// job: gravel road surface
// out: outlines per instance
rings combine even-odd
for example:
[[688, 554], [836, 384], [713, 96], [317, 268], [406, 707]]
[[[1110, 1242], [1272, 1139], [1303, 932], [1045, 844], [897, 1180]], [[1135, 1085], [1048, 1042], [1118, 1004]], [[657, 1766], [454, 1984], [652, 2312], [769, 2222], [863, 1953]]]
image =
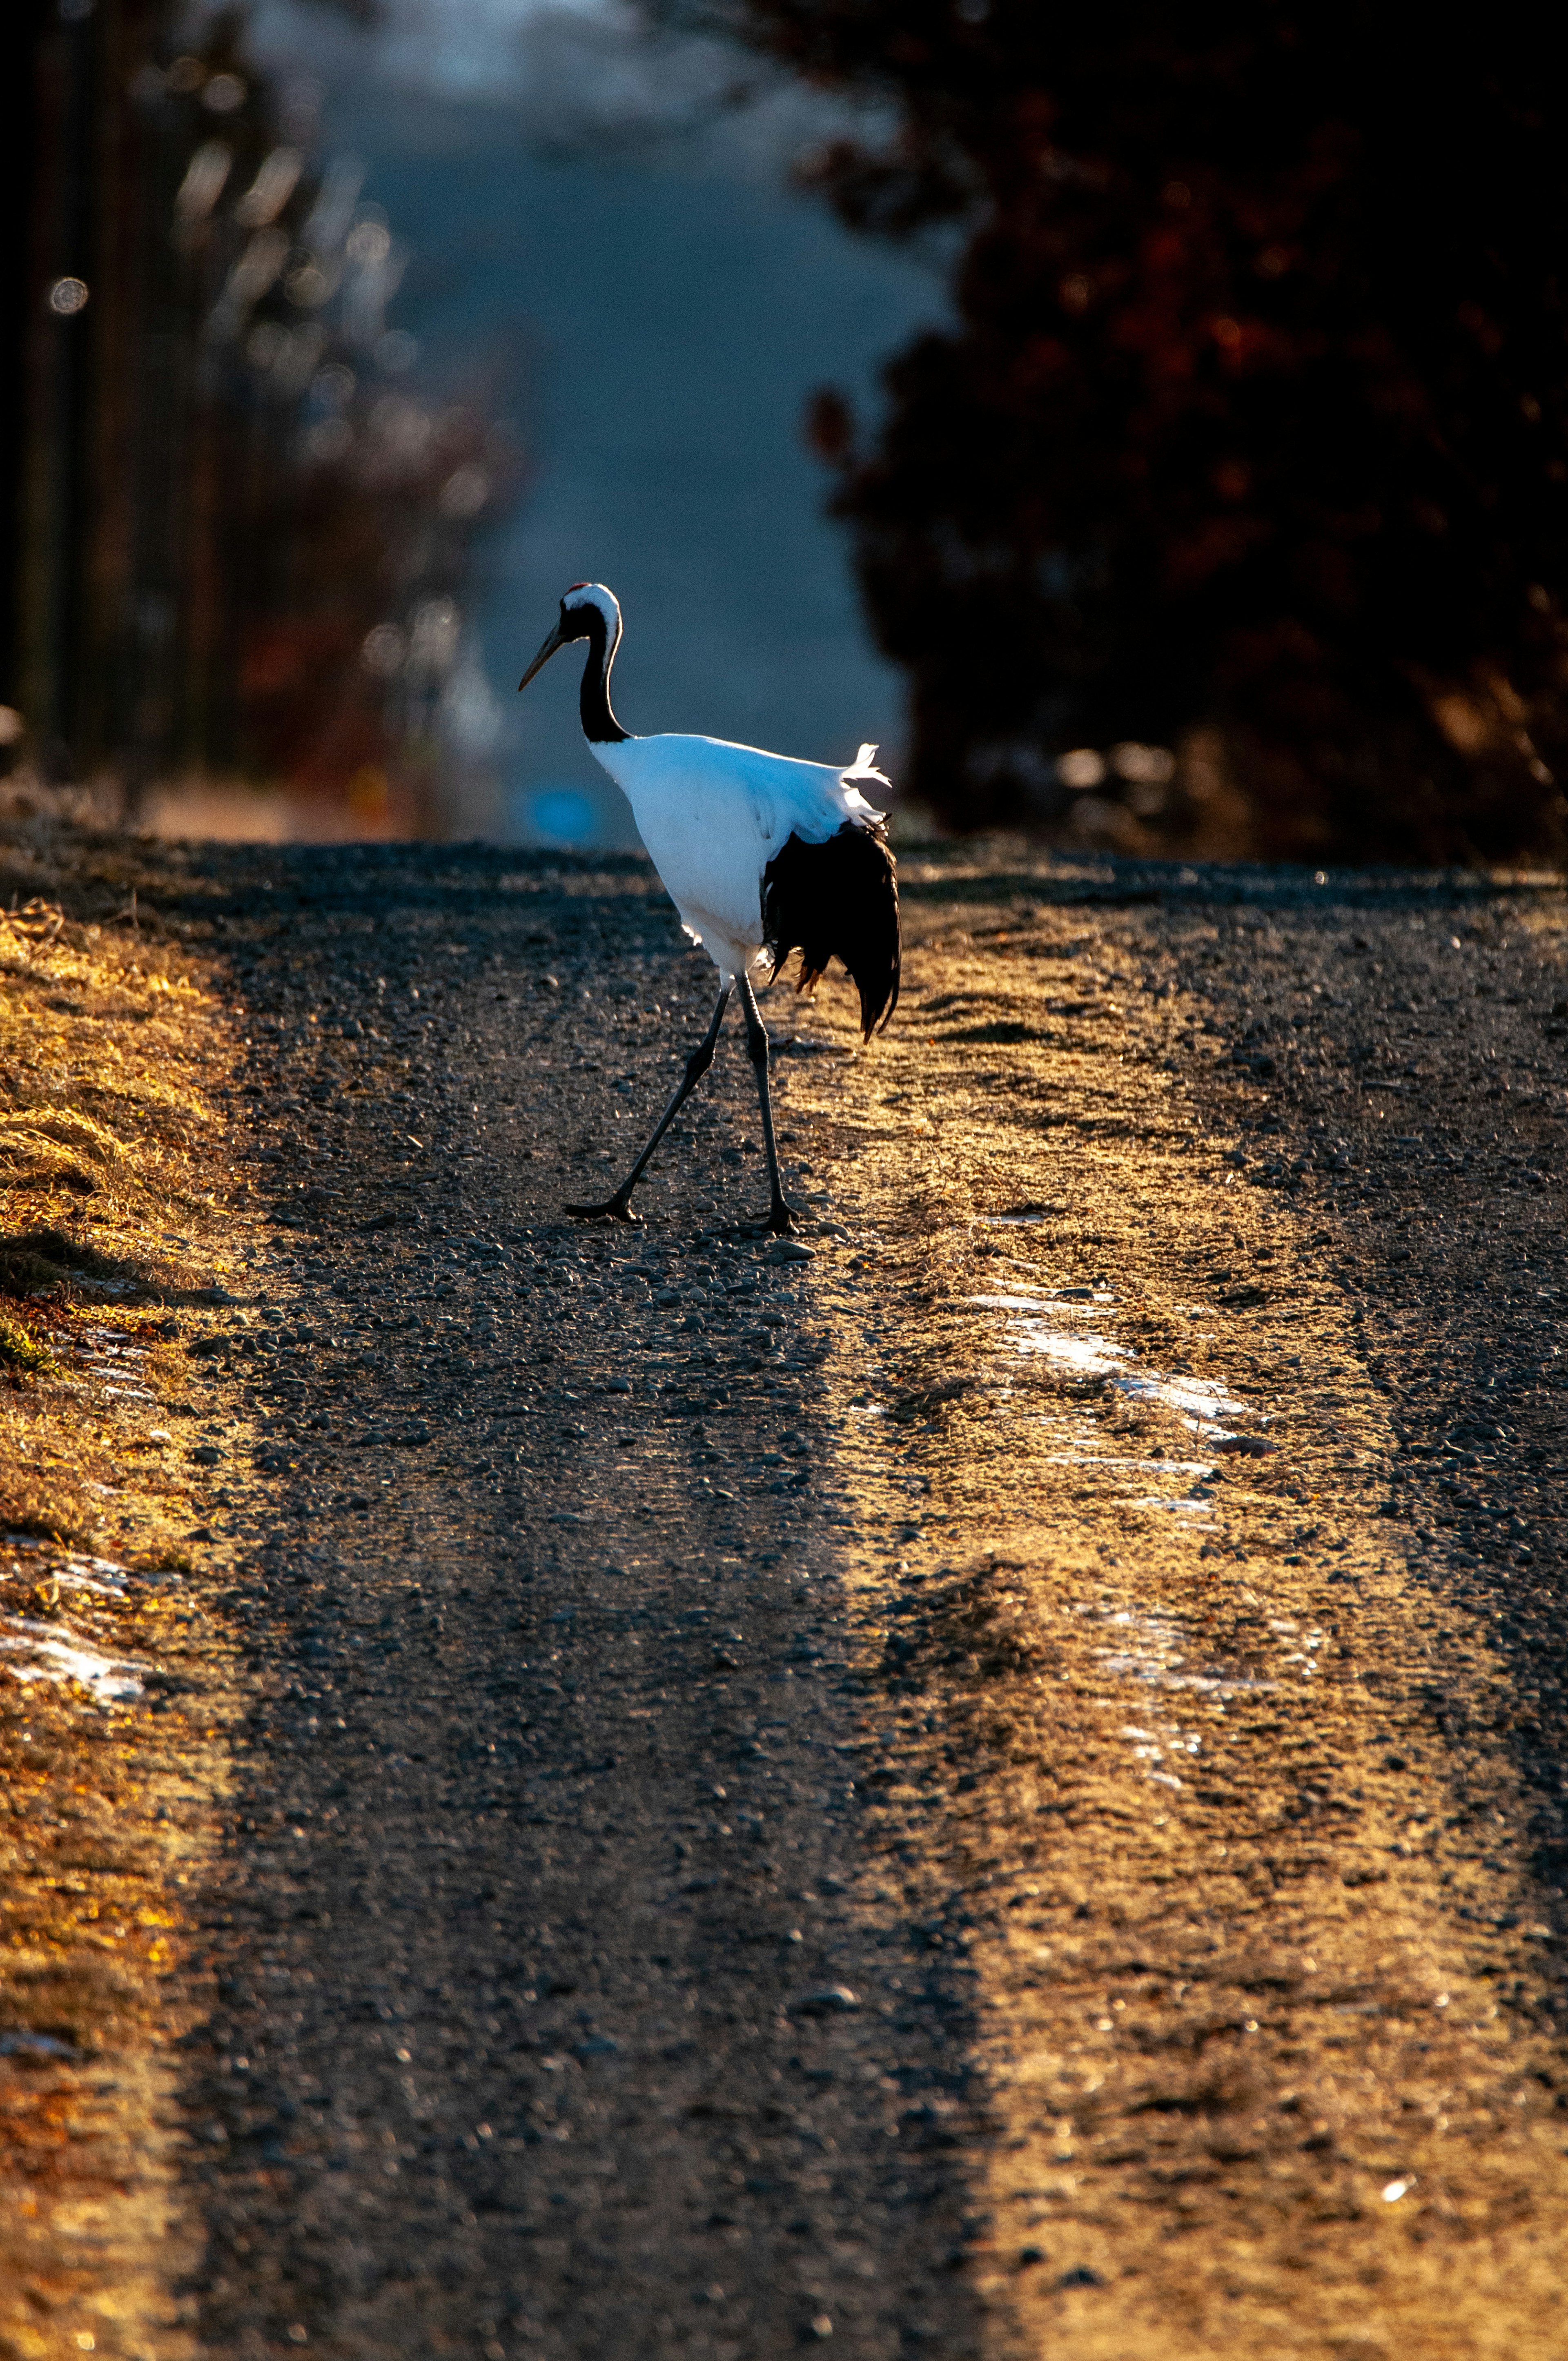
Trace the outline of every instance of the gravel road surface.
[[214, 1694], [224, 1792], [181, 1804], [192, 1858], [178, 2106], [185, 2132], [168, 2321], [95, 2349], [165, 2356], [770, 2356], [818, 2344], [872, 2361], [1063, 2352], [1078, 2361], [1551, 2361], [1568, 2350], [1564, 1938], [1568, 1935], [1568, 1624], [1563, 1612], [1568, 904], [1550, 882], [1202, 870], [1043, 859], [1008, 847], [905, 853], [906, 997], [886, 1041], [858, 1050], [847, 993], [772, 1001], [781, 1137], [809, 1259], [768, 1240], [751, 1076], [737, 1033], [646, 1190], [640, 1228], [576, 1225], [560, 1209], [625, 1164], [707, 1012], [708, 977], [646, 867], [437, 848], [145, 854], [145, 899], [211, 943], [247, 1027], [250, 1065], [233, 1109], [250, 1278], [191, 1367], [214, 1466], [199, 1587], [207, 1629], [176, 1669]]

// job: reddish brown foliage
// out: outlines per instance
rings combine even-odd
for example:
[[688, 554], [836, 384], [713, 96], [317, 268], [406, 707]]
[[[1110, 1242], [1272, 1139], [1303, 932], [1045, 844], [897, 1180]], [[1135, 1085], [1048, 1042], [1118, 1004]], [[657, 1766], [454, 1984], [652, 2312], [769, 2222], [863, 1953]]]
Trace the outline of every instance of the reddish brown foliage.
[[1201, 778], [1222, 771], [1243, 844], [1266, 854], [1453, 857], [1562, 850], [1568, 480], [1563, 301], [1565, 106], [1547, 20], [1508, 4], [1449, 30], [1412, 11], [1219, 5], [1177, 13], [1134, 0], [1085, 11], [991, 0], [740, 0], [728, 25], [819, 81], [891, 102], [896, 126], [883, 145], [839, 141], [816, 158], [811, 173], [848, 222], [893, 236], [961, 229], [952, 329], [923, 335], [888, 368], [889, 408], [875, 438], [856, 438], [840, 405], [817, 401], [810, 439], [836, 469], [876, 633], [914, 682], [914, 786], [950, 821], [971, 825], [1064, 807], [1053, 760], [1063, 748], [1129, 739], [1203, 749], [1150, 829], [1172, 843], [1201, 838]]

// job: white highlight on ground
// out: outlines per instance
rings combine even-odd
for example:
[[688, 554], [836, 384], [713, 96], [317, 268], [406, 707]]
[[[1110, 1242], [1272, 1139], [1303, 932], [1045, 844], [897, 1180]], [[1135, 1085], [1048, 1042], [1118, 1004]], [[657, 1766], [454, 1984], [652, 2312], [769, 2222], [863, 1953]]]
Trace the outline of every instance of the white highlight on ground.
[[62, 1623], [45, 1623], [24, 1618], [0, 1617], [0, 1666], [24, 1686], [40, 1680], [60, 1684], [74, 1683], [88, 1690], [99, 1705], [131, 1702], [145, 1695], [141, 1675], [151, 1668], [140, 1662], [106, 1656], [92, 1642]]
[[1214, 1461], [1181, 1462], [1158, 1458], [1119, 1456], [1085, 1451], [1051, 1454], [1045, 1456], [1045, 1465], [1127, 1470], [1155, 1474], [1189, 1475], [1199, 1479], [1209, 1477], [1217, 1471]]
[[[114, 1654], [62, 1621], [0, 1614], [0, 1669], [24, 1686], [38, 1681], [81, 1686], [101, 1706], [136, 1701], [145, 1694], [144, 1677], [152, 1668], [143, 1661]], [[124, 1601], [135, 1578], [125, 1565], [97, 1555], [60, 1551], [57, 1544], [17, 1534], [0, 1536], [0, 1545], [12, 1561], [8, 1568], [0, 1562], [0, 1572], [32, 1579], [36, 1583], [60, 1585], [105, 1599]]]
[[1008, 1317], [1008, 1337], [1019, 1356], [1040, 1356], [1085, 1376], [1105, 1378], [1113, 1389], [1130, 1400], [1176, 1411], [1190, 1431], [1214, 1442], [1233, 1439], [1233, 1431], [1221, 1423], [1223, 1419], [1256, 1417], [1252, 1406], [1230, 1394], [1222, 1382], [1127, 1368], [1136, 1355], [1102, 1333], [1070, 1334], [1039, 1316], [1047, 1307], [1054, 1317], [1095, 1313], [1108, 1298], [1102, 1296], [1093, 1302], [1069, 1301], [1057, 1295], [1028, 1296], [1015, 1290], [1007, 1294], [975, 1295], [965, 1300], [977, 1308], [1003, 1311]]
[[[1272, 1692], [1278, 1685], [1271, 1681], [1232, 1679], [1212, 1672], [1192, 1672], [1186, 1669], [1186, 1636], [1175, 1620], [1080, 1602], [1073, 1611], [1103, 1621], [1116, 1636], [1134, 1644], [1095, 1651], [1102, 1670], [1114, 1680], [1135, 1682], [1144, 1689], [1151, 1708], [1158, 1703], [1159, 1693], [1194, 1692], [1212, 1698]], [[1131, 1742], [1133, 1755], [1147, 1783], [1180, 1791], [1185, 1784], [1176, 1764], [1188, 1768], [1203, 1749], [1201, 1734], [1182, 1728], [1177, 1720], [1151, 1716], [1152, 1726], [1124, 1724], [1116, 1734]]]

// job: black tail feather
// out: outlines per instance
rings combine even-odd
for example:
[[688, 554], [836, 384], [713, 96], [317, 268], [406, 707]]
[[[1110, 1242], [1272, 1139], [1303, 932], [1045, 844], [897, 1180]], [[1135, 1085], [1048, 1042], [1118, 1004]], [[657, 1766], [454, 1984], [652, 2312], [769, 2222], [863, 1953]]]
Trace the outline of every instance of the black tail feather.
[[809, 844], [792, 834], [764, 871], [762, 894], [762, 929], [775, 975], [797, 945], [803, 956], [796, 991], [806, 992], [820, 979], [832, 957], [839, 957], [859, 990], [862, 1038], [887, 1026], [899, 1000], [901, 964], [899, 913], [894, 858], [881, 835], [850, 822], [823, 843]]

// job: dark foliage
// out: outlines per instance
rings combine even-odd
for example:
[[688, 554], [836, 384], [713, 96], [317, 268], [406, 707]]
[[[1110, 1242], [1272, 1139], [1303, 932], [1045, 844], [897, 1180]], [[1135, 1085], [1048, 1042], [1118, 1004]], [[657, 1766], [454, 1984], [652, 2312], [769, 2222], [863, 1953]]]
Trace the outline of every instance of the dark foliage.
[[1550, 16], [1512, 1], [1450, 21], [1400, 7], [1109, 5], [1085, 11], [1007, 0], [735, 0], [719, 21], [820, 82], [883, 99], [895, 126], [883, 145], [837, 143], [810, 170], [847, 222], [886, 236], [961, 233], [953, 330], [925, 335], [890, 366], [886, 420], [867, 442], [836, 394], [818, 397], [809, 428], [835, 469], [877, 636], [914, 682], [913, 788], [949, 821], [967, 826], [1065, 810], [1058, 755], [1126, 741], [1178, 749], [1175, 783], [1102, 791], [1095, 808], [1121, 840], [1198, 843], [1281, 855], [1461, 856], [1562, 851], [1564, 834], [1568, 377], [1563, 276], [1568, 247], [1568, 111]]

